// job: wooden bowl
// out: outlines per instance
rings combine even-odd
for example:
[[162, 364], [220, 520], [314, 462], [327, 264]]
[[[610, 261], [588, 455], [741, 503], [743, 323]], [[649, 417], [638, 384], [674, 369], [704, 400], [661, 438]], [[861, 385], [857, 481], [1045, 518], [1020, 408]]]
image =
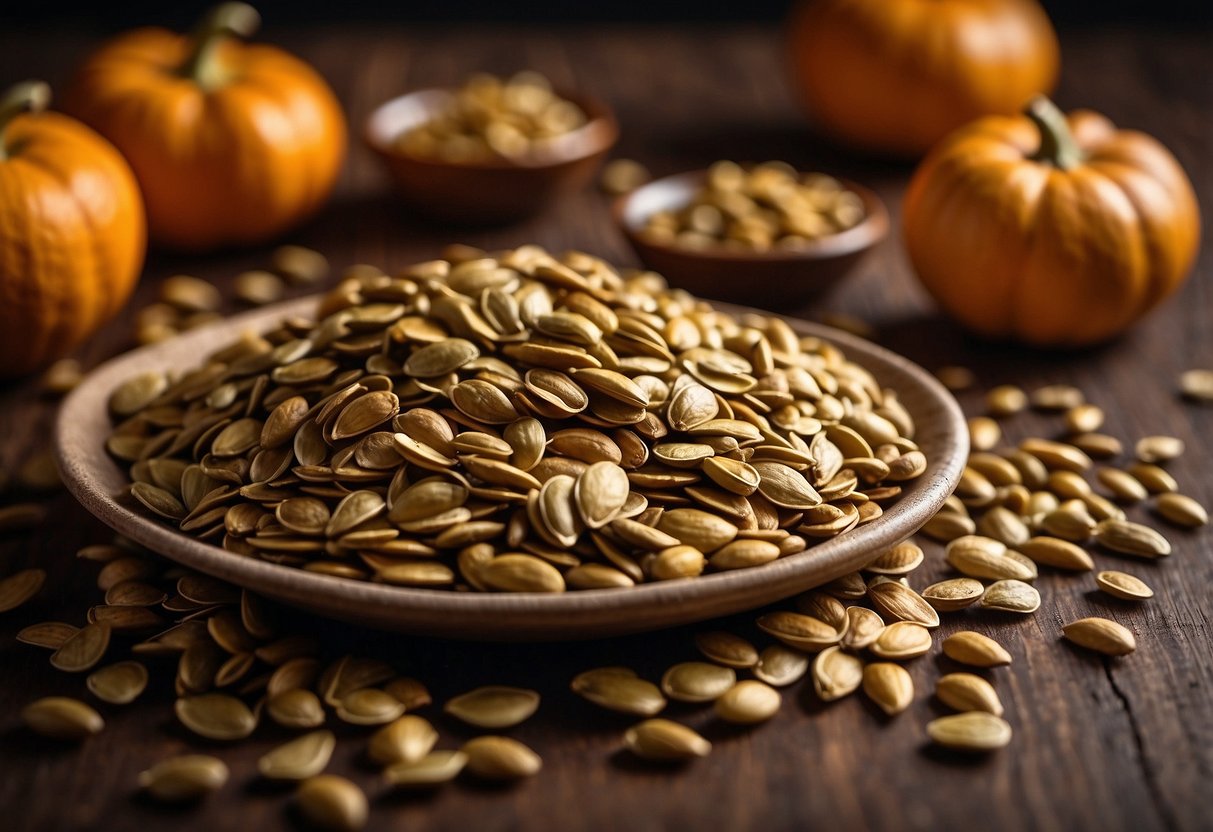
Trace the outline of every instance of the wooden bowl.
[[[57, 420], [56, 451], [66, 486], [87, 509], [118, 532], [181, 564], [320, 615], [401, 632], [486, 640], [572, 640], [652, 630], [716, 617], [768, 604], [854, 571], [917, 530], [938, 510], [959, 479], [968, 451], [967, 425], [956, 402], [929, 373], [902, 357], [856, 337], [822, 326], [794, 320], [788, 321], [799, 333], [827, 338], [869, 369], [881, 384], [893, 388], [918, 425], [917, 441], [927, 456], [929, 467], [879, 519], [799, 553], [763, 566], [629, 588], [576, 591], [556, 595], [458, 592], [397, 587], [322, 575], [235, 554], [190, 537], [152, 517], [128, 498], [115, 499], [128, 483], [127, 475], [102, 447], [110, 428], [106, 402], [111, 391], [131, 374], [150, 369], [183, 370], [197, 365], [199, 357], [248, 330], [265, 331], [286, 315], [311, 315], [318, 300], [314, 296], [268, 307], [122, 355], [97, 368], [63, 403]], [[739, 314], [751, 310], [721, 306]]]
[[846, 188], [856, 193], [863, 201], [866, 217], [854, 228], [813, 241], [796, 250], [737, 251], [720, 248], [698, 250], [649, 240], [641, 232], [647, 218], [658, 211], [678, 210], [690, 203], [705, 181], [707, 171], [693, 171], [656, 180], [616, 200], [613, 207], [615, 220], [643, 263], [666, 277], [669, 282], [702, 297], [742, 303], [774, 309], [795, 309], [803, 307], [845, 277], [868, 251], [887, 235], [889, 224], [887, 209], [873, 191], [850, 180], [840, 180]]
[[535, 213], [560, 194], [583, 188], [594, 176], [601, 162], [618, 139], [618, 125], [612, 112], [604, 103], [587, 95], [557, 91], [560, 96], [578, 105], [589, 116], [586, 124], [547, 143], [542, 151], [518, 160], [495, 159], [458, 163], [420, 157], [401, 152], [395, 142], [406, 131], [426, 122], [449, 103], [453, 93], [442, 89], [426, 89], [405, 94], [380, 105], [366, 121], [364, 136], [367, 145], [382, 159], [404, 198], [420, 212], [439, 219], [464, 223], [497, 223], [521, 218]]

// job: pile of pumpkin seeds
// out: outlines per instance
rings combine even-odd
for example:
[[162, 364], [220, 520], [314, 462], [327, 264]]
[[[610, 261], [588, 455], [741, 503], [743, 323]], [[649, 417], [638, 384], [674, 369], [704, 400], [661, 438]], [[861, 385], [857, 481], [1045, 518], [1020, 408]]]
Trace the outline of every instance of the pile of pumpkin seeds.
[[533, 71], [524, 71], [504, 79], [485, 73], [478, 73], [468, 78], [463, 86], [451, 92], [449, 100], [432, 114], [429, 120], [407, 130], [396, 141], [395, 146], [400, 152], [417, 157], [456, 163], [484, 162], [499, 159], [513, 160], [544, 153], [552, 148], [556, 142], [587, 123], [587, 114], [576, 104], [555, 93], [547, 77]]
[[220, 544], [231, 552], [330, 575], [408, 586], [487, 591], [541, 592], [618, 587], [762, 565], [874, 520], [928, 464], [913, 440], [914, 424], [896, 395], [827, 341], [798, 335], [780, 318], [752, 315], [738, 320], [644, 272], [620, 272], [602, 260], [575, 251], [557, 259], [535, 245], [493, 254], [461, 247], [393, 276], [358, 268], [321, 301], [317, 319], [290, 319], [263, 335], [250, 334], [210, 355], [199, 368], [171, 377], [155, 370], [139, 374], [114, 389], [108, 405], [116, 423], [106, 449], [130, 467], [132, 499], [188, 534]]
[[684, 248], [703, 249], [719, 248], [744, 251], [795, 250], [823, 237], [850, 229], [863, 221], [866, 212], [862, 198], [833, 177], [820, 173], [800, 173], [786, 163], [772, 161], [749, 167], [723, 159], [710, 166], [703, 186], [686, 205], [676, 210], [659, 211], [647, 217], [641, 234], [654, 243], [672, 243]]

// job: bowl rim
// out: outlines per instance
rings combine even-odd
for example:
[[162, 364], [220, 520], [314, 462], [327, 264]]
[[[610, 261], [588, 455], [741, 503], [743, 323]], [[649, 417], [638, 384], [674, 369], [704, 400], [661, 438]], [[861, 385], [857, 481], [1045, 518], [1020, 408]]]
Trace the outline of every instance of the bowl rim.
[[[321, 609], [311, 600], [320, 596], [330, 603], [323, 614], [339, 618], [337, 602], [358, 610], [358, 619], [384, 629], [500, 640], [543, 630], [547, 639], [592, 638], [586, 618], [608, 613], [624, 617], [656, 606], [705, 603], [761, 594], [773, 586], [795, 584], [797, 578], [829, 570], [836, 576], [861, 568], [872, 555], [909, 537], [934, 515], [958, 482], [968, 453], [967, 423], [956, 401], [930, 373], [908, 359], [843, 331], [801, 320], [784, 318], [801, 334], [825, 337], [883, 380], [891, 375], [910, 382], [942, 421], [933, 427], [937, 444], [948, 452], [928, 457], [928, 468], [879, 519], [764, 566], [706, 574], [690, 580], [645, 583], [634, 587], [571, 591], [557, 594], [460, 592], [394, 586], [313, 573], [299, 568], [242, 556], [186, 535], [115, 496], [130, 479], [103, 447], [111, 423], [105, 404], [112, 389], [136, 371], [196, 364], [198, 356], [207, 354], [231, 337], [248, 330], [263, 331], [285, 317], [313, 313], [320, 294], [261, 308], [115, 357], [96, 368], [62, 403], [55, 424], [55, 453], [66, 487], [87, 510], [121, 534], [182, 565], [304, 608]], [[436, 616], [493, 620], [493, 626], [476, 629], [465, 624], [423, 625], [416, 622]], [[717, 302], [717, 309], [736, 315], [760, 311]], [[712, 617], [701, 614], [648, 629]], [[408, 608], [408, 622], [401, 623], [401, 608]]]
[[[386, 126], [381, 123], [389, 120], [394, 110], [414, 105], [431, 112], [454, 95], [453, 88], [427, 87], [409, 91], [382, 102], [373, 109], [363, 123], [362, 138], [368, 147], [383, 157], [433, 169], [484, 172], [543, 170], [567, 165], [605, 153], [618, 142], [620, 128], [613, 110], [601, 99], [588, 93], [556, 87], [553, 93], [579, 106], [588, 117], [586, 124], [560, 136], [543, 154], [524, 157], [514, 160], [496, 158], [466, 162], [455, 162], [419, 156], [400, 151], [391, 144]], [[400, 130], [391, 130], [391, 136], [399, 135]]]
[[670, 255], [705, 262], [729, 262], [738, 264], [803, 262], [847, 256], [873, 247], [887, 236], [890, 222], [887, 207], [874, 190], [846, 177], [834, 176], [845, 188], [857, 194], [864, 203], [865, 215], [861, 222], [849, 229], [814, 240], [796, 249], [772, 249], [768, 251], [737, 251], [721, 248], [694, 249], [652, 240], [641, 234], [636, 222], [628, 220], [629, 208], [633, 200], [647, 190], [662, 187], [690, 188], [702, 184], [708, 175], [707, 169], [697, 169], [655, 179], [630, 192], [616, 198], [611, 207], [613, 221], [635, 247], [664, 252]]

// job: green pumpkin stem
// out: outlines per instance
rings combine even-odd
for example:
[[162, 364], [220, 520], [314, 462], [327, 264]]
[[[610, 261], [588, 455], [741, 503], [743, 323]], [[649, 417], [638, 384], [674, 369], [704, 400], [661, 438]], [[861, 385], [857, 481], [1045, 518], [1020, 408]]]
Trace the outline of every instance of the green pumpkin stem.
[[46, 109], [51, 99], [51, 91], [49, 85], [44, 82], [36, 80], [27, 80], [13, 85], [0, 98], [0, 161], [7, 159], [9, 154], [5, 133], [8, 126], [15, 117], [26, 112], [38, 113]]
[[1036, 96], [1026, 107], [1024, 113], [1036, 126], [1040, 135], [1040, 144], [1038, 150], [1030, 157], [1035, 161], [1051, 165], [1061, 170], [1068, 170], [1082, 164], [1086, 155], [1076, 142], [1064, 114], [1051, 100], [1044, 96]]
[[260, 23], [260, 15], [251, 5], [239, 2], [227, 2], [214, 7], [200, 23], [191, 37], [192, 45], [189, 56], [180, 71], [183, 76], [192, 79], [204, 89], [213, 89], [223, 83], [225, 74], [216, 59], [217, 48], [230, 36], [249, 37], [256, 31]]

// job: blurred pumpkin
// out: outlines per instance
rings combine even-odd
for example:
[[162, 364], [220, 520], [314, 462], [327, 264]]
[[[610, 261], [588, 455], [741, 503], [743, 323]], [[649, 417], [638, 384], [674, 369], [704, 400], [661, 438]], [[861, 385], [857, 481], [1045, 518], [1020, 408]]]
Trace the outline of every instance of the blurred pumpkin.
[[231, 244], [250, 244], [273, 239], [316, 211], [330, 193], [345, 155], [346, 131], [342, 110], [326, 82], [308, 65], [274, 46], [242, 44], [232, 36], [250, 36], [260, 22], [256, 10], [240, 2], [217, 6], [192, 36], [182, 37], [163, 29], [147, 28], [120, 35], [91, 55], [79, 70], [67, 98], [66, 109], [112, 141], [131, 162], [147, 203], [150, 235], [155, 243], [186, 250], [204, 250]]
[[1035, 0], [805, 0], [790, 21], [790, 43], [794, 75], [810, 113], [823, 130], [856, 147], [888, 155], [919, 157], [949, 132], [985, 114], [1015, 115], [1033, 95], [1051, 92], [1059, 69], [1059, 47], [1050, 21]]
[[28, 373], [69, 352], [116, 314], [130, 296], [142, 267], [146, 244], [143, 204], [131, 169], [114, 147], [87, 127], [61, 114], [43, 112], [50, 99], [49, 86], [38, 81], [15, 85], [0, 100], [0, 377], [9, 378]]
[[1016, 339], [1036, 346], [1080, 346], [1104, 341], [1124, 330], [1183, 283], [1199, 248], [1200, 218], [1194, 190], [1178, 162], [1162, 144], [1144, 133], [1117, 129], [1107, 118], [1090, 111], [1074, 111], [1068, 118], [1044, 97], [1033, 100], [1022, 117], [988, 116], [956, 132], [928, 155], [912, 178], [903, 206], [904, 237], [913, 266], [924, 285], [946, 311], [965, 326], [985, 336]]

